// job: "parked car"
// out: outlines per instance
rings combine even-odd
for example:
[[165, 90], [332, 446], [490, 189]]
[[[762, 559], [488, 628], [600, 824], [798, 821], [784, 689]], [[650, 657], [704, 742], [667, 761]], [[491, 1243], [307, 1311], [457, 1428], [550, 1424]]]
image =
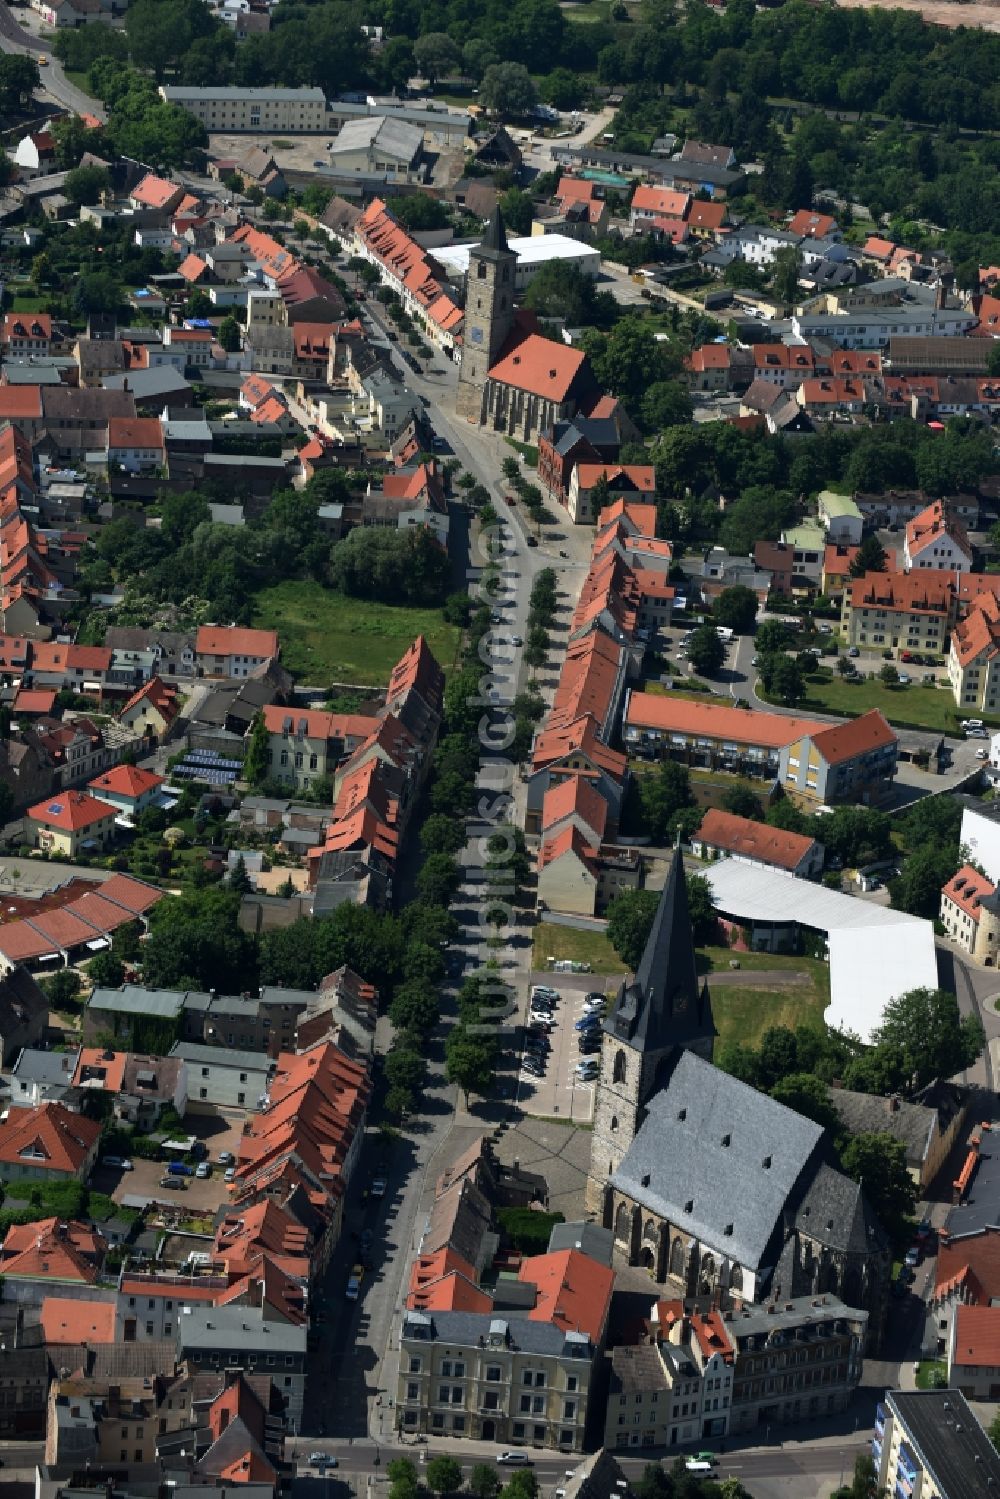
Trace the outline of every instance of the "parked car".
[[576, 1031], [597, 1030], [600, 1028], [601, 1021], [599, 1016], [592, 1014], [586, 1014], [574, 1023], [574, 1028]]
[[338, 1461], [337, 1457], [321, 1452], [313, 1452], [309, 1454], [308, 1462], [313, 1466], [322, 1466], [334, 1468], [338, 1467]]
[[186, 1177], [195, 1175], [195, 1168], [183, 1162], [175, 1162], [170, 1163], [167, 1169], [169, 1175]]
[[920, 1263], [921, 1255], [921, 1249], [917, 1246], [912, 1246], [905, 1255], [904, 1264], [911, 1269], [915, 1268]]
[[912, 653], [904, 650], [900, 654], [900, 660], [905, 663], [911, 663], [916, 659]]
[[131, 1159], [110, 1155], [102, 1158], [101, 1164], [109, 1168], [130, 1171], [134, 1168]]
[[218, 1156], [218, 1160], [220, 1164], [228, 1166], [235, 1165], [236, 1161], [235, 1155], [228, 1151], [221, 1151]]
[[858, 658], [860, 655], [860, 649], [856, 646], [851, 646], [848, 650], [847, 655], [851, 658]]
[[167, 1176], [160, 1179], [159, 1186], [164, 1189], [175, 1190], [186, 1190], [186, 1183], [182, 1178], [175, 1176]]
[[385, 1194], [387, 1182], [385, 1175], [379, 1175], [373, 1181], [371, 1187], [371, 1195], [376, 1198], [382, 1198]]
[[541, 985], [534, 985], [531, 989], [531, 999], [541, 997], [554, 1001], [560, 999], [560, 992], [549, 986]]
[[210, 1163], [203, 1161], [196, 1166], [195, 1175], [197, 1179], [205, 1179], [211, 1177], [212, 1168]]
[[980, 730], [984, 728], [984, 721], [977, 719], [969, 719], [961, 721], [961, 728], [966, 731], [978, 729]]
[[352, 1274], [349, 1279], [345, 1291], [345, 1298], [354, 1302], [358, 1299], [360, 1292], [360, 1280]]
[[526, 1452], [515, 1450], [498, 1453], [496, 1459], [497, 1464], [528, 1466], [532, 1466], [532, 1461]]
[[900, 672], [898, 676], [899, 685], [907, 685], [911, 682], [911, 678], [909, 674], [905, 672]]
[[236, 1170], [235, 1166], [228, 1167], [224, 1174], [224, 1179], [225, 1183], [229, 1184], [235, 1181]]

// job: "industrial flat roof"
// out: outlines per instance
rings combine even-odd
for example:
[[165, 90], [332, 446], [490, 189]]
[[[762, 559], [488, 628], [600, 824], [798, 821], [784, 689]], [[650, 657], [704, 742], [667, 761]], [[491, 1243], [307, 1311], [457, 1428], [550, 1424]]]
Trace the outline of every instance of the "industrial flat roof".
[[741, 921], [786, 924], [791, 921], [826, 933], [829, 951], [830, 1003], [824, 1018], [830, 1026], [854, 1031], [867, 1042], [880, 1024], [887, 1001], [914, 988], [938, 986], [937, 966], [932, 923], [882, 905], [840, 893], [782, 871], [758, 867], [733, 860], [722, 860], [705, 869], [718, 910]]

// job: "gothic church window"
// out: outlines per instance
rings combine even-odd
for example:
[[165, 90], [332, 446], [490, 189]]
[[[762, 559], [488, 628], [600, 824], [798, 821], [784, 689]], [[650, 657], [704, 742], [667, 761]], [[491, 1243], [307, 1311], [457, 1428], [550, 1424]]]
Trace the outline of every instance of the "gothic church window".
[[613, 1069], [613, 1083], [623, 1083], [626, 1079], [627, 1062], [625, 1053], [623, 1049], [619, 1049], [615, 1057]]

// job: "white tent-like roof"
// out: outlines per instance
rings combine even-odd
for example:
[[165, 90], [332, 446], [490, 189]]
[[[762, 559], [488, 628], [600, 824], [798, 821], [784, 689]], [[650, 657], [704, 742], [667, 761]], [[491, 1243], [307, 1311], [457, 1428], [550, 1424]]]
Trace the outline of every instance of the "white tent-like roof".
[[715, 906], [721, 914], [743, 923], [770, 922], [780, 926], [793, 923], [826, 933], [829, 951], [831, 999], [825, 1017], [830, 1026], [856, 1032], [866, 1042], [879, 1026], [888, 1000], [918, 987], [938, 987], [933, 923], [884, 906], [837, 892], [785, 872], [726, 858], [705, 869], [705, 873], [712, 886]]

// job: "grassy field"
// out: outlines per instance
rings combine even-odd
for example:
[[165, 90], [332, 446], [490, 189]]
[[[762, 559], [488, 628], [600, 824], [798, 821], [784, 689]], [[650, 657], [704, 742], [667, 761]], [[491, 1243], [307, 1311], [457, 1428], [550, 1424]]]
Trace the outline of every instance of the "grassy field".
[[711, 991], [713, 1015], [718, 1033], [717, 1048], [732, 1042], [757, 1047], [765, 1031], [776, 1026], [794, 1027], [809, 1022], [822, 1026], [827, 1000], [812, 983], [785, 989], [767, 990], [736, 986], [719, 986]]
[[947, 1379], [947, 1363], [943, 1360], [922, 1360], [915, 1377], [917, 1388], [923, 1390], [938, 1388], [942, 1387], [941, 1379]]
[[839, 673], [831, 673], [821, 670], [807, 678], [807, 698], [796, 707], [799, 712], [807, 714], [810, 710], [855, 716], [875, 708], [880, 709], [889, 720], [947, 732], [957, 732], [960, 717], [949, 688], [916, 685], [888, 687], [876, 679], [864, 678], [854, 682], [840, 677]]
[[548, 957], [590, 963], [593, 971], [599, 973], [623, 973], [624, 965], [603, 933], [578, 930], [572, 927], [542, 922], [535, 929], [533, 945], [533, 969], [545, 970]]
[[347, 598], [311, 582], [287, 581], [259, 593], [253, 625], [277, 629], [282, 646], [282, 663], [299, 681], [321, 686], [331, 681], [362, 684], [382, 684], [388, 680], [393, 666], [416, 636], [423, 633], [440, 665], [447, 671], [454, 663], [459, 642], [459, 629], [446, 623], [439, 610], [397, 607], [383, 603]]

